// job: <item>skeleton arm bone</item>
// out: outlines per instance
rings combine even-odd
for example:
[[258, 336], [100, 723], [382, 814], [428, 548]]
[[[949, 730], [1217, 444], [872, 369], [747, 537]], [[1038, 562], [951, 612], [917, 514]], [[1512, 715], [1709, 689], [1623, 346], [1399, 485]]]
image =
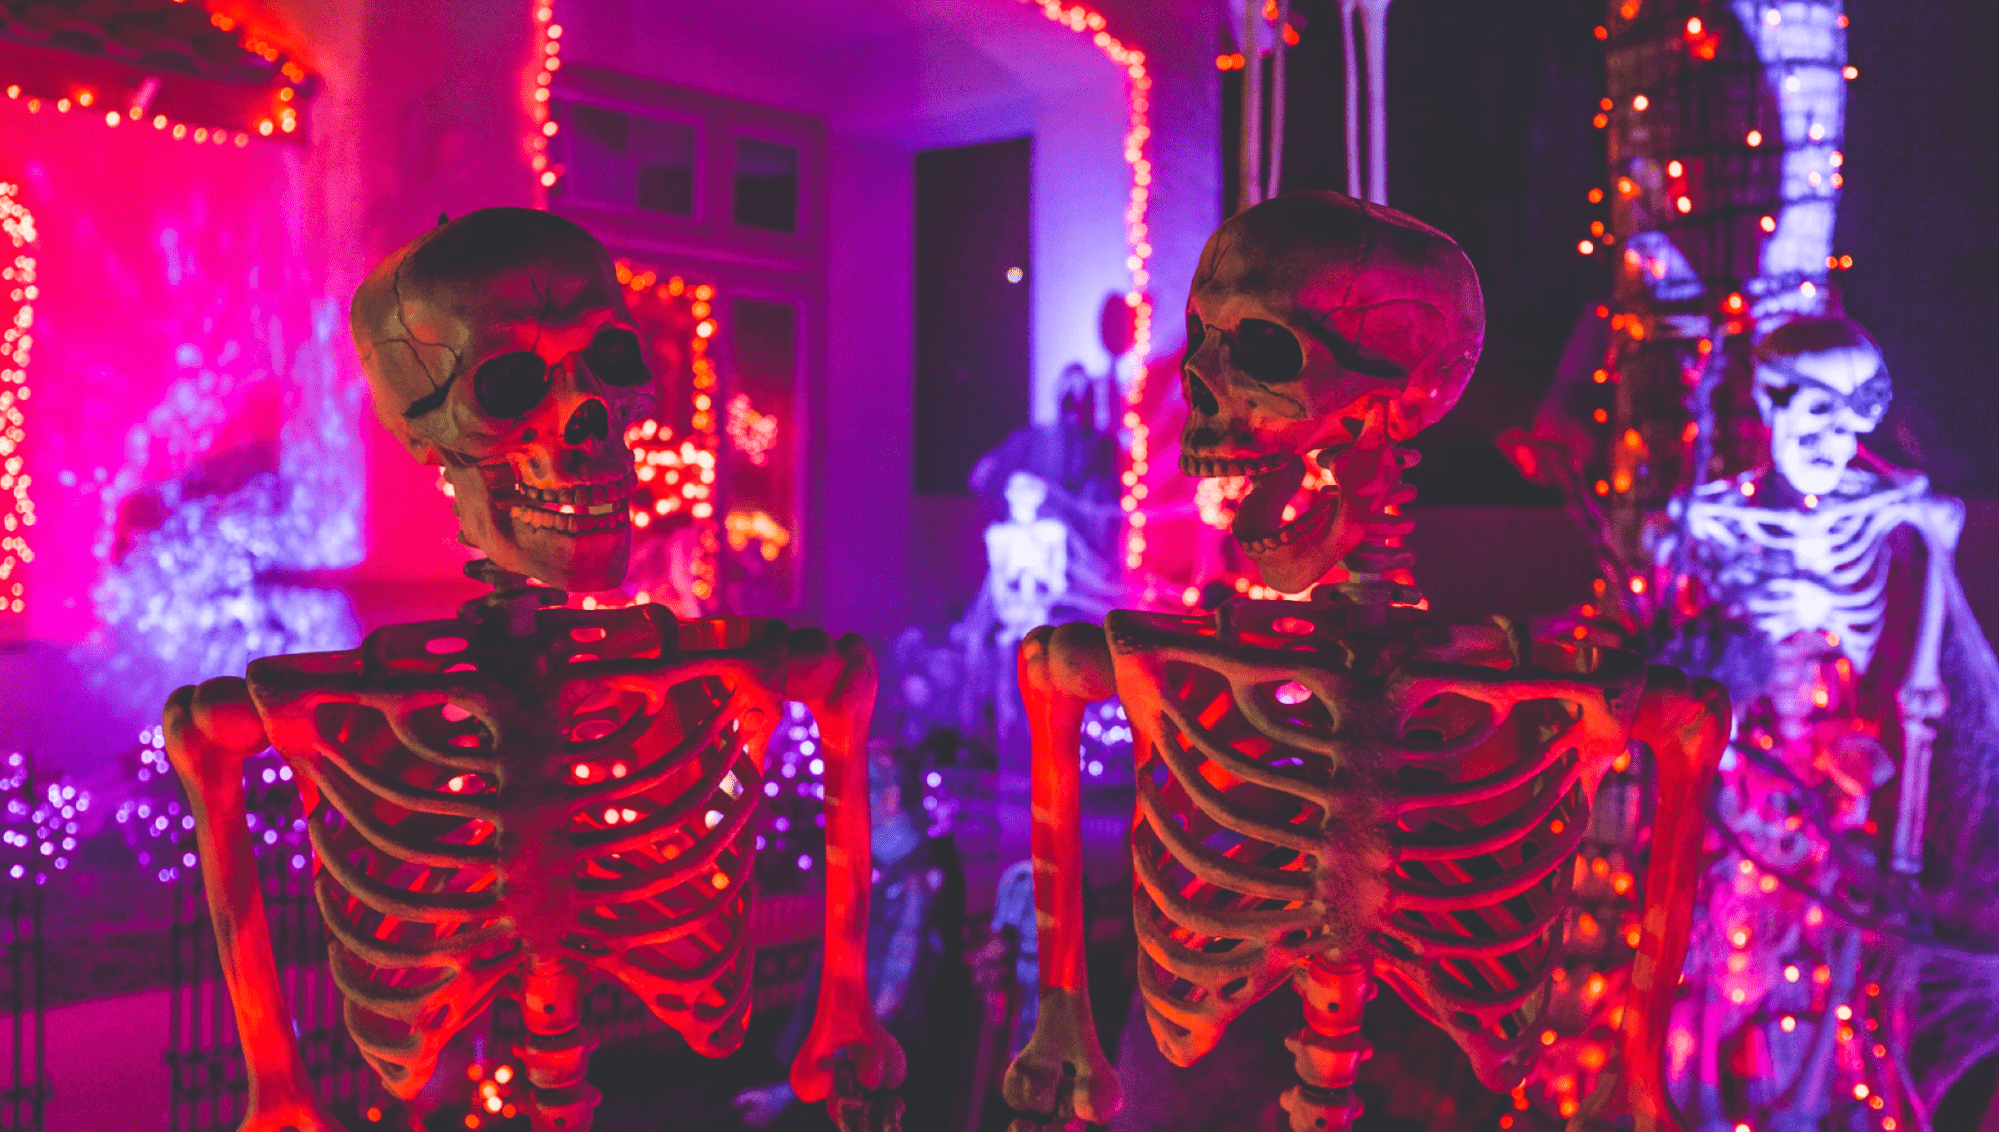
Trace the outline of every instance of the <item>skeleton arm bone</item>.
[[1677, 670], [1657, 665], [1650, 668], [1632, 735], [1651, 749], [1659, 780], [1639, 953], [1631, 973], [1632, 995], [1624, 1007], [1625, 1067], [1628, 1100], [1639, 1129], [1679, 1128], [1678, 1117], [1665, 1093], [1663, 1059], [1672, 1006], [1688, 943], [1701, 860], [1708, 789], [1729, 734], [1731, 718], [1727, 695], [1720, 685], [1707, 679], [1691, 682]]
[[243, 771], [244, 759], [269, 745], [262, 722], [241, 678], [216, 678], [198, 687], [181, 687], [169, 699], [163, 714], [167, 752], [184, 785], [196, 826], [203, 880], [225, 979], [230, 992], [249, 1077], [248, 1110], [241, 1129], [340, 1129], [316, 1101], [298, 1050], [273, 953], [246, 817]]
[[1933, 497], [1918, 501], [1910, 513], [1926, 544], [1926, 567], [1921, 620], [1909, 671], [1896, 695], [1903, 738], [1902, 777], [1892, 856], [1893, 867], [1898, 873], [1921, 873], [1931, 757], [1938, 722], [1948, 707], [1948, 696], [1942, 685], [1939, 663], [1952, 561], [1964, 519], [1963, 505], [1955, 499]]
[[[1054, 1115], [1056, 1125], [1066, 1125], [1075, 1119], [1104, 1124], [1122, 1107], [1121, 1089], [1095, 1030], [1086, 978], [1079, 794], [1080, 735], [1085, 705], [1116, 694], [1110, 654], [1101, 628], [1085, 623], [1034, 629], [1020, 644], [1018, 675], [1029, 718], [1033, 750], [1032, 837], [1040, 976], [1040, 1008], [1034, 1035], [1008, 1070], [1003, 1090], [1007, 1103], [1020, 1112]], [[1073, 1070], [1075, 1083], [1066, 1100], [1062, 1096], [1065, 1076]]]
[[866, 740], [878, 683], [873, 655], [861, 637], [847, 634], [836, 642], [821, 630], [799, 630], [790, 636], [785, 696], [806, 703], [818, 723], [826, 766], [827, 916], [823, 981], [812, 1027], [791, 1068], [793, 1092], [807, 1102], [825, 1099], [833, 1091], [835, 1055], [848, 1053], [860, 1083], [869, 1089], [899, 1086], [907, 1070], [900, 1044], [879, 1024], [868, 995], [866, 953], [871, 877], [871, 856]]

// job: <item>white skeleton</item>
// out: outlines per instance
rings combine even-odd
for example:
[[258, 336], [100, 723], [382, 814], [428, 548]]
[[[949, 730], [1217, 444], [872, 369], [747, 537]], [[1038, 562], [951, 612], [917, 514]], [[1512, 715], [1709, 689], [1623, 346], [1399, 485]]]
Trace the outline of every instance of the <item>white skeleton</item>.
[[1058, 519], [1039, 514], [1049, 494], [1046, 483], [1031, 473], [1016, 470], [1009, 479], [1005, 491], [1009, 520], [991, 525], [984, 532], [989, 562], [988, 589], [1009, 650], [1030, 630], [1048, 621], [1053, 607], [1068, 591], [1067, 527]]
[[[1696, 932], [1671, 1042], [1674, 1078], [1687, 1087], [1687, 1118], [1706, 1129], [1885, 1129], [1930, 1127], [1912, 1050], [1940, 1015], [1922, 999], [1935, 980], [1923, 951], [1890, 943], [1922, 882], [1933, 742], [1948, 702], [1939, 665], [1963, 507], [1931, 493], [1924, 477], [1862, 457], [1858, 438], [1881, 423], [1892, 391], [1875, 344], [1847, 319], [1806, 316], [1772, 330], [1755, 348], [1755, 400], [1771, 433], [1771, 469], [1695, 489], [1685, 515], [1687, 562], [1718, 619], [1707, 632], [1734, 684], [1735, 735], [1712, 802], [1719, 839], [1700, 888], [1705, 929]], [[1898, 779], [1891, 837], [1879, 846], [1872, 797]], [[1907, 624], [1915, 547], [1925, 561], [1913, 634]], [[1904, 672], [1901, 650], [1885, 638], [1912, 643]], [[1963, 740], [1950, 770], [1963, 774]]]
[[1938, 668], [1945, 611], [1945, 586], [1965, 514], [1959, 501], [1930, 494], [1927, 477], [1905, 470], [1866, 471], [1851, 466], [1858, 453], [1857, 436], [1878, 426], [1893, 393], [1878, 351], [1858, 328], [1841, 320], [1810, 319], [1774, 333], [1758, 347], [1755, 398], [1770, 431], [1774, 476], [1749, 475], [1701, 486], [1688, 504], [1688, 537], [1704, 558], [1723, 565], [1709, 581], [1724, 599], [1737, 598], [1759, 632], [1775, 644], [1803, 633], [1819, 635], [1863, 673], [1870, 667], [1882, 631], [1890, 569], [1887, 535], [1906, 523], [1921, 535], [1928, 549], [1923, 604], [1913, 658], [1897, 696], [1905, 744], [1892, 863], [1899, 873], [1920, 872], [1930, 757], [1936, 722], [1948, 705]]

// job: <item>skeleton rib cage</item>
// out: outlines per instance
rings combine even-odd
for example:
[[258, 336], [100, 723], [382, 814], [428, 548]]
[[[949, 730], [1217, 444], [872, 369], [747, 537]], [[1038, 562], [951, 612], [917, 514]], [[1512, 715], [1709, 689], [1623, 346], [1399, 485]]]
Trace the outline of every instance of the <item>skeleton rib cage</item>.
[[1920, 510], [1929, 505], [1927, 478], [1915, 474], [1887, 489], [1852, 499], [1829, 499], [1810, 510], [1753, 506], [1741, 497], [1738, 482], [1726, 481], [1701, 486], [1688, 506], [1688, 529], [1698, 554], [1713, 560], [1718, 584], [1746, 595], [1768, 579], [1797, 577], [1823, 590], [1829, 599], [1822, 625], [1798, 627], [1837, 631], [1841, 650], [1863, 671], [1869, 667], [1883, 628], [1891, 555], [1885, 553], [1891, 531], [1906, 523], [1928, 529]]
[[[297, 772], [314, 850], [315, 890], [329, 932], [329, 957], [351, 1034], [391, 1090], [409, 1098], [428, 1080], [442, 1046], [500, 994], [536, 1001], [591, 969], [622, 984], [705, 1055], [727, 1055], [743, 1040], [753, 969], [745, 918], [765, 743], [780, 713], [786, 627], [760, 618], [679, 622], [657, 605], [613, 611], [543, 610], [534, 637], [486, 639], [463, 620], [390, 627], [372, 634], [358, 650], [266, 659], [250, 666], [249, 683], [273, 745]], [[528, 1044], [547, 1062], [581, 1068], [588, 1041], [579, 1027], [552, 1034], [530, 1017]]]
[[1161, 1049], [1184, 1066], [1209, 1051], [1230, 1021], [1313, 956], [1375, 955], [1375, 971], [1461, 1044], [1488, 1085], [1513, 1076], [1531, 1041], [1568, 910], [1573, 861], [1596, 786], [1625, 746], [1645, 676], [1639, 657], [1580, 644], [1533, 642], [1510, 626], [1456, 626], [1412, 610], [1395, 610], [1391, 629], [1371, 635], [1346, 626], [1349, 607], [1235, 599], [1209, 618], [1114, 612], [1106, 623], [1119, 688], [1137, 732], [1137, 812], [1134, 823], [1135, 921], [1142, 949], [1140, 984]]

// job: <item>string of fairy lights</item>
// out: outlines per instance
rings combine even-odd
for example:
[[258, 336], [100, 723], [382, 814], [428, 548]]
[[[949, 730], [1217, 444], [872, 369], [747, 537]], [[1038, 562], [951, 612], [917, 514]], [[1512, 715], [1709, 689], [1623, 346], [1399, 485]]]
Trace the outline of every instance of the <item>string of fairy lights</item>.
[[73, 83], [61, 91], [35, 91], [13, 82], [5, 87], [6, 98], [34, 114], [50, 108], [60, 115], [76, 111], [83, 117], [100, 117], [108, 129], [150, 121], [153, 128], [175, 140], [189, 140], [196, 144], [247, 146], [252, 137], [281, 138], [296, 135], [301, 125], [299, 110], [308, 73], [296, 60], [245, 21], [222, 12], [210, 12], [209, 23], [224, 33], [239, 33], [238, 47], [276, 66], [279, 81], [272, 84], [270, 102], [261, 114], [234, 127], [177, 120], [165, 114], [151, 112], [149, 105], [161, 86], [158, 77], [147, 78], [130, 91], [122, 91], [124, 105], [105, 105], [114, 96]]
[[[33, 393], [26, 372], [33, 344], [34, 303], [38, 296], [35, 222], [22, 200], [20, 185], [0, 182], [0, 325], [0, 616], [24, 616], [27, 608], [26, 567], [35, 558], [25, 531], [35, 523], [31, 475], [25, 470], [25, 404]], [[308, 72], [268, 37], [245, 21], [223, 12], [210, 12], [209, 23], [221, 32], [238, 34], [237, 47], [275, 65], [279, 81], [272, 83], [270, 102], [262, 114], [235, 127], [179, 120], [151, 111], [148, 105], [159, 89], [159, 80], [150, 78], [131, 91], [106, 93], [76, 83], [59, 90], [36, 90], [12, 81], [3, 88], [8, 103], [36, 116], [45, 110], [86, 119], [100, 118], [107, 129], [147, 123], [169, 139], [203, 145], [248, 147], [253, 137], [281, 139], [297, 136], [301, 123], [299, 112]]]
[[[716, 600], [719, 544], [715, 518], [719, 449], [718, 415], [715, 405], [719, 376], [708, 348], [719, 330], [715, 286], [707, 283], [692, 284], [677, 274], [662, 280], [657, 271], [620, 259], [615, 263], [618, 280], [637, 297], [648, 295], [660, 303], [687, 302], [693, 323], [688, 340], [691, 406], [689, 435], [676, 438], [671, 422], [650, 418], [629, 427], [625, 439], [634, 456], [638, 485], [631, 498], [631, 518], [635, 529], [644, 530], [655, 522], [684, 513], [693, 520], [698, 549], [691, 567], [691, 597], [705, 606]], [[652, 595], [642, 590], [635, 597], [640, 604], [651, 601]], [[586, 609], [596, 603], [586, 598]]]
[[1145, 549], [1144, 479], [1151, 459], [1149, 429], [1139, 410], [1146, 391], [1144, 362], [1150, 356], [1153, 309], [1147, 290], [1150, 281], [1149, 264], [1153, 254], [1148, 220], [1154, 169], [1151, 161], [1150, 98], [1152, 83], [1143, 52], [1127, 45], [1109, 33], [1104, 15], [1080, 4], [1066, 4], [1058, 0], [1022, 0], [1040, 7], [1045, 17], [1080, 34], [1090, 35], [1092, 43], [1126, 74], [1128, 117], [1123, 156], [1131, 172], [1131, 187], [1124, 217], [1129, 251], [1126, 262], [1132, 283], [1124, 298], [1134, 315], [1134, 345], [1127, 356], [1138, 361], [1125, 391], [1125, 411], [1121, 421], [1130, 438], [1120, 506], [1126, 517], [1124, 565], [1134, 570], [1142, 566]]
[[0, 326], [0, 426], [0, 614], [23, 615], [26, 608], [24, 569], [34, 558], [26, 533], [36, 520], [31, 494], [32, 478], [24, 466], [25, 406], [32, 393], [26, 374], [33, 343], [34, 303], [38, 296], [35, 225], [32, 213], [20, 202], [20, 185], [0, 182], [0, 234], [6, 241], [0, 248]]
[[559, 180], [562, 170], [551, 162], [548, 144], [560, 129], [552, 114], [552, 87], [556, 72], [561, 68], [560, 49], [564, 27], [554, 22], [553, 0], [545, 0], [534, 8], [535, 35], [534, 64], [528, 106], [531, 128], [526, 140], [529, 163], [535, 175], [535, 207], [548, 208], [550, 192]]

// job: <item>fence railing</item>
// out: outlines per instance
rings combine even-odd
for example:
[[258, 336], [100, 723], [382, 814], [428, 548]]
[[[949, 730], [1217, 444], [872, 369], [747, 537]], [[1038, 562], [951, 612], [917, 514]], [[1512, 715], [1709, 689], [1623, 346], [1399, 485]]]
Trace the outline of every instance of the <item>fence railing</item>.
[[51, 841], [51, 823], [57, 813], [40, 797], [32, 757], [26, 753], [10, 753], [0, 765], [0, 908], [0, 937], [4, 937], [4, 962], [0, 967], [6, 985], [0, 991], [0, 1008], [8, 1012], [11, 1044], [0, 1096], [0, 1126], [9, 1129], [43, 1129], [51, 1090], [46, 1054], [46, 989], [43, 927], [44, 889], [51, 879], [51, 860], [64, 835], [58, 827]]

